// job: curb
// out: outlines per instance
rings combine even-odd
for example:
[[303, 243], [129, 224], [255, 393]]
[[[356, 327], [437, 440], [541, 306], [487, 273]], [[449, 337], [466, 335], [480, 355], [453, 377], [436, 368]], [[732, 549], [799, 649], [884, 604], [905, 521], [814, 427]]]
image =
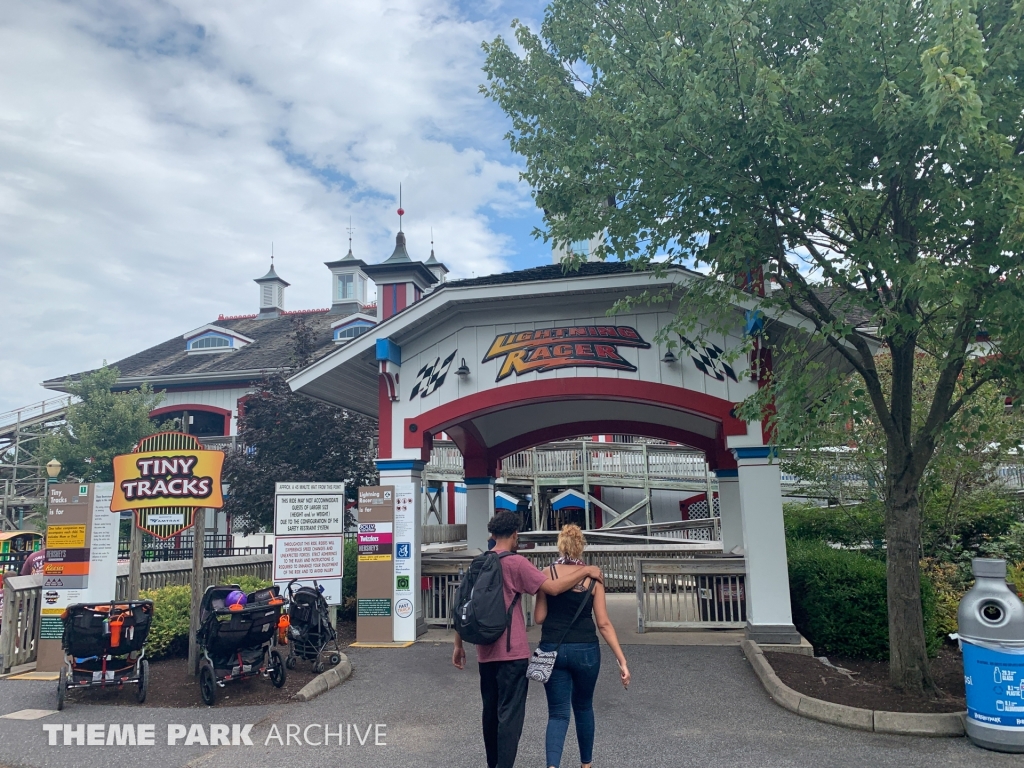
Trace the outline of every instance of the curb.
[[786, 686], [776, 674], [759, 646], [750, 640], [743, 640], [741, 644], [744, 654], [771, 698], [782, 707], [801, 716], [839, 726], [861, 730], [890, 734], [935, 737], [965, 736], [964, 713], [910, 713], [879, 711], [852, 707], [816, 699], [800, 693]]
[[345, 653], [340, 653], [341, 659], [338, 665], [320, 674], [308, 683], [298, 692], [292, 698], [301, 702], [308, 701], [343, 683], [352, 673], [352, 666]]

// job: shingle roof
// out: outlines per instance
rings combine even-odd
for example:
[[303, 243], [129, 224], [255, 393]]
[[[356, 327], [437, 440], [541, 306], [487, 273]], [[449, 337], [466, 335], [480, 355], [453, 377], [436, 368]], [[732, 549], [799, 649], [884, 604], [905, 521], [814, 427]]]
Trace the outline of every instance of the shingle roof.
[[[235, 371], [263, 371], [294, 366], [293, 356], [295, 319], [301, 317], [314, 334], [314, 360], [336, 349], [330, 325], [338, 319], [338, 315], [329, 315], [325, 309], [308, 312], [299, 312], [268, 318], [246, 316], [232, 319], [218, 319], [210, 325], [239, 333], [255, 341], [235, 351], [209, 354], [187, 354], [185, 339], [180, 335], [114, 363], [123, 378], [208, 374], [225, 374]], [[44, 386], [61, 385], [66, 377], [60, 377], [44, 382]], [[79, 373], [70, 377], [77, 380], [83, 373]]]
[[509, 284], [581, 277], [589, 277], [634, 272], [634, 265], [629, 262], [591, 262], [581, 264], [578, 270], [567, 270], [560, 264], [555, 264], [523, 270], [502, 273], [475, 278], [449, 281], [443, 287], [455, 288]]

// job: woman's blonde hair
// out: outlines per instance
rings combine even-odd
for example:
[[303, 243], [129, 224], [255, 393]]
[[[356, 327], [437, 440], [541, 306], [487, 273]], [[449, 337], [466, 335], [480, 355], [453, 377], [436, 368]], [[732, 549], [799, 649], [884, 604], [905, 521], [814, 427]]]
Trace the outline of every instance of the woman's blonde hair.
[[560, 553], [565, 557], [578, 560], [582, 558], [583, 551], [586, 545], [586, 541], [579, 526], [575, 524], [565, 524], [558, 535], [557, 544]]

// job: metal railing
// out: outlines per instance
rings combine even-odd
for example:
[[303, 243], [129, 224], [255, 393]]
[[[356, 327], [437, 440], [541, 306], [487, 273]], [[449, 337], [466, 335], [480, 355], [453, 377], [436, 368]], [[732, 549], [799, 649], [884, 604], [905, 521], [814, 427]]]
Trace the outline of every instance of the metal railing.
[[[622, 544], [629, 545], [652, 544], [671, 542], [706, 542], [721, 550], [721, 522], [719, 517], [664, 523], [654, 523], [649, 527], [645, 525], [616, 526], [610, 529], [586, 530], [585, 535], [589, 545], [609, 544]], [[520, 541], [551, 545], [555, 543], [559, 534], [558, 530], [520, 531]]]
[[689, 560], [658, 558], [637, 558], [635, 562], [635, 586], [638, 610], [638, 632], [643, 633], [650, 630], [729, 629], [743, 628], [746, 621], [745, 588], [745, 562], [743, 558], [731, 557], [702, 558]]
[[586, 476], [591, 483], [599, 485], [602, 479], [612, 486], [614, 480], [639, 480], [645, 477], [653, 481], [703, 483], [707, 482], [707, 466], [702, 452], [680, 446], [612, 443], [581, 442], [554, 443], [514, 454], [503, 459], [501, 475], [504, 479], [567, 478]]
[[42, 575], [32, 576], [8, 576], [4, 578], [3, 593], [3, 612], [0, 618], [0, 674], [6, 674], [12, 670], [30, 664], [35, 661], [39, 636]]
[[[212, 558], [204, 560], [203, 590], [212, 585], [223, 582], [226, 578], [245, 575], [267, 580], [272, 579], [273, 556], [268, 554]], [[168, 586], [177, 586], [188, 585], [191, 579], [192, 565], [190, 561], [141, 563], [141, 590], [150, 590]], [[118, 564], [115, 599], [126, 599], [128, 591], [128, 564]]]

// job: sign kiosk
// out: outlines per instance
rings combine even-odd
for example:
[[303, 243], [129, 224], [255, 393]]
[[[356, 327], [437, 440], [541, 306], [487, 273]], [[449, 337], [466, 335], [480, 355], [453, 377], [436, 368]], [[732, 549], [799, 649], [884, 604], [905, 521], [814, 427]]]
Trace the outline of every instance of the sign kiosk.
[[417, 579], [420, 549], [415, 522], [415, 495], [417, 488], [412, 483], [359, 488], [358, 546], [357, 643], [399, 643], [415, 641], [419, 632], [413, 590], [418, 588]]
[[114, 489], [114, 483], [63, 483], [50, 486], [48, 490], [47, 528], [40, 615], [40, 635], [37, 656], [37, 672], [57, 672], [63, 660], [61, 640], [63, 632], [62, 612], [71, 604], [112, 601], [115, 597], [120, 515], [111, 513], [109, 508]]
[[313, 482], [275, 483], [275, 531], [273, 579], [283, 592], [293, 579], [297, 579], [296, 588], [304, 586], [314, 587], [314, 581], [330, 607], [342, 604], [345, 488], [343, 483]]

